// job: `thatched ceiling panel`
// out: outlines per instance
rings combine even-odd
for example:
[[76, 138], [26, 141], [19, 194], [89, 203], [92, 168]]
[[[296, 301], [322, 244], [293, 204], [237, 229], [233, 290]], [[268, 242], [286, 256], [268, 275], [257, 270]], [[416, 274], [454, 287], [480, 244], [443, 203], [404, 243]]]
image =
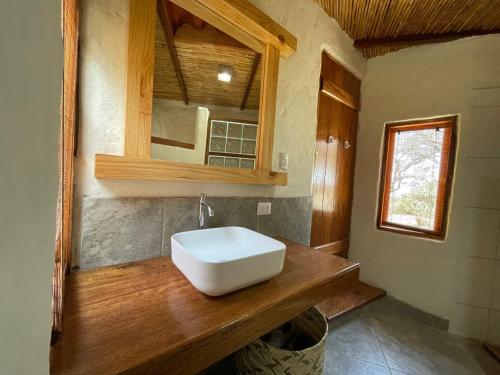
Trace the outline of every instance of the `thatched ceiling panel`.
[[[256, 52], [247, 48], [238, 42], [208, 25], [201, 30], [194, 29], [190, 24], [183, 24], [176, 32], [174, 40], [188, 95], [190, 102], [236, 107], [240, 107], [250, 76]], [[165, 40], [161, 24], [157, 20], [155, 68], [154, 97], [182, 100], [182, 96]], [[260, 91], [261, 69], [259, 64], [248, 99], [247, 108], [254, 109], [259, 107]], [[221, 65], [232, 67], [232, 81], [228, 83], [218, 81], [217, 76]]]
[[[469, 31], [493, 31], [498, 32], [500, 28], [500, 0], [316, 0], [331, 17], [337, 21], [342, 29], [354, 40], [364, 40], [421, 35], [440, 35], [452, 33], [461, 33]], [[396, 46], [381, 46], [366, 48], [361, 48], [366, 57], [380, 55], [406, 46], [404, 45]]]

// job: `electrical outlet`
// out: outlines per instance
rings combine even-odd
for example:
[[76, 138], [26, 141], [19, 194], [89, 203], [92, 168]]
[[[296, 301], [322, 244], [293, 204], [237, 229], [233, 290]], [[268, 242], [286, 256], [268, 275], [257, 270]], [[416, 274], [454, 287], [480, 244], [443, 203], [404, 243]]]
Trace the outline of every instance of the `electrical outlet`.
[[271, 202], [259, 202], [258, 205], [257, 210], [257, 214], [258, 216], [269, 215], [271, 214]]
[[280, 153], [279, 166], [281, 170], [288, 170], [288, 155], [289, 154], [281, 152], [283, 153]]

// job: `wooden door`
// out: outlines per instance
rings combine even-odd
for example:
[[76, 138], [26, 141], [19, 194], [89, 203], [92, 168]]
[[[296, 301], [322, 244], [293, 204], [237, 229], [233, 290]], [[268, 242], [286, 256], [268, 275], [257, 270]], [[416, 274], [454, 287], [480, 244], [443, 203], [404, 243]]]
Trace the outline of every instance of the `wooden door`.
[[[317, 247], [322, 245], [329, 246], [337, 242], [336, 251], [345, 252], [350, 229], [351, 212], [358, 113], [357, 114], [360, 81], [343, 67], [324, 53], [322, 62], [321, 85], [318, 100], [318, 120], [313, 187], [313, 212], [311, 234], [311, 246]], [[344, 246], [337, 246], [340, 241]]]

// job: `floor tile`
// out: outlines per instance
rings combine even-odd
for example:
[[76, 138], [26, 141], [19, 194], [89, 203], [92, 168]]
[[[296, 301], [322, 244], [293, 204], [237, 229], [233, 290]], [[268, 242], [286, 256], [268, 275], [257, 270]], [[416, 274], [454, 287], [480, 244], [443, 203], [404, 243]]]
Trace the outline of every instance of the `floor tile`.
[[342, 337], [329, 347], [325, 361], [329, 365], [329, 369], [333, 369], [331, 362], [345, 357], [373, 362], [373, 351], [378, 352], [371, 345], [367, 345], [367, 341], [371, 344], [374, 333], [392, 374], [420, 375], [431, 374], [447, 375], [474, 374], [500, 374], [500, 363], [493, 360], [477, 341], [463, 338], [433, 327], [405, 314], [404, 310], [392, 308], [391, 302], [385, 298], [362, 309], [349, 321], [346, 317], [340, 322], [330, 324], [330, 337]]
[[355, 358], [383, 366], [388, 366], [378, 339], [371, 322], [368, 318], [363, 317], [347, 322], [343, 325], [333, 330], [329, 335], [327, 341], [327, 350], [334, 352], [342, 356]]
[[479, 372], [479, 368], [464, 346], [461, 338], [422, 324], [416, 324], [412, 322], [408, 322], [404, 319], [385, 319], [378, 316], [375, 326], [381, 342], [383, 351], [387, 359], [389, 367], [400, 370], [409, 374], [443, 374], [447, 373], [458, 374], [470, 374], [472, 370]]
[[391, 375], [409, 375], [399, 370], [394, 369], [390, 369]]
[[493, 357], [490, 353], [485, 350], [483, 346], [472, 340], [466, 340], [463, 346], [467, 349], [467, 354], [475, 363], [477, 368], [479, 369], [477, 373], [480, 374], [492, 375], [496, 375], [500, 374], [500, 362]]
[[391, 375], [390, 371], [387, 367], [364, 361], [349, 356], [336, 354], [328, 355], [325, 358], [324, 375]]

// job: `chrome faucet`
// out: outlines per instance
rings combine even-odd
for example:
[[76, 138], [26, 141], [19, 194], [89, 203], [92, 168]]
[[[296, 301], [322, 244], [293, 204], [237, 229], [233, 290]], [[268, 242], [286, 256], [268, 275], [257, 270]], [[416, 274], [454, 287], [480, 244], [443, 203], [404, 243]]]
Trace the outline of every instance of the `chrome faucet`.
[[206, 202], [206, 194], [202, 193], [201, 196], [199, 206], [199, 225], [201, 229], [203, 229], [205, 224], [205, 215], [204, 208], [206, 208], [208, 213], [208, 217], [212, 217], [216, 214], [215, 213], [211, 206]]

